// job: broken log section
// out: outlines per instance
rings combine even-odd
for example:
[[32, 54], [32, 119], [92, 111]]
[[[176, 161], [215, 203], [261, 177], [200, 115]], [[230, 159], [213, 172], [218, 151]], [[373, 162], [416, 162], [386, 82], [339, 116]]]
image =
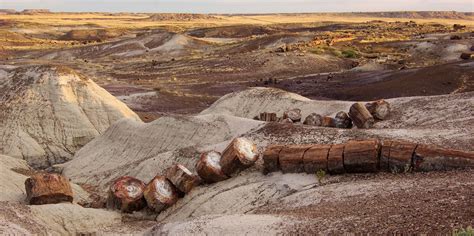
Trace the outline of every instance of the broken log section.
[[415, 151], [413, 159], [413, 165], [414, 171], [421, 171], [446, 170], [450, 170], [457, 169], [461, 167], [468, 168], [474, 168], [474, 152], [466, 152], [457, 150], [447, 149], [442, 148], [431, 145], [418, 145]]
[[320, 126], [325, 127], [334, 127], [332, 128], [336, 127], [336, 120], [334, 118], [330, 117], [326, 117], [328, 116], [324, 117], [323, 117], [322, 121], [322, 125]]
[[276, 122], [278, 118], [277, 119], [277, 115], [276, 113], [272, 113], [262, 112], [264, 113], [260, 113], [259, 120], [269, 122]]
[[369, 140], [365, 141], [350, 141], [345, 144], [344, 151], [344, 165], [346, 172], [357, 173], [377, 172], [379, 168], [379, 144], [378, 140]]
[[220, 162], [221, 167], [222, 171], [225, 175], [230, 176], [237, 172], [245, 169], [253, 165], [258, 158], [256, 145], [252, 143], [252, 142], [245, 138], [235, 138], [223, 152]]
[[281, 169], [283, 173], [299, 173], [304, 172], [304, 164], [303, 159], [304, 153], [313, 145], [291, 145], [283, 147], [279, 155], [279, 162]]
[[270, 145], [272, 146], [267, 147], [262, 156], [264, 163], [264, 174], [277, 171], [280, 169], [279, 159], [279, 155], [284, 146], [282, 145]]
[[332, 144], [328, 153], [328, 172], [331, 174], [340, 174], [345, 173], [344, 165], [343, 161], [344, 161], [343, 157], [344, 151], [344, 144]]
[[314, 113], [312, 113], [306, 117], [303, 123], [303, 124], [307, 125], [316, 126], [320, 126], [322, 125], [322, 121], [323, 117], [321, 115]]
[[25, 181], [25, 188], [27, 196], [27, 202], [33, 205], [52, 204], [64, 202], [73, 202], [73, 194], [71, 186], [68, 180], [63, 176], [58, 174], [50, 173], [37, 173], [30, 177]]
[[118, 209], [124, 212], [130, 213], [136, 211], [143, 209], [146, 205], [143, 195], [145, 187], [145, 185], [142, 181], [132, 177], [128, 176], [123, 176], [114, 181], [114, 182], [110, 188], [109, 193], [107, 200], [107, 208], [112, 209]]
[[196, 170], [198, 174], [203, 181], [207, 183], [213, 183], [218, 182], [224, 180], [228, 178], [222, 171], [220, 163], [221, 157], [221, 153], [214, 151], [210, 151], [201, 154], [200, 158], [196, 165]]
[[287, 118], [291, 119], [294, 123], [296, 122], [300, 122], [302, 117], [300, 109], [290, 109], [292, 110], [285, 111], [283, 115], [283, 119], [287, 119]]
[[352, 128], [352, 121], [348, 114], [346, 112], [340, 111], [342, 112], [338, 112], [335, 117], [335, 127], [338, 128], [348, 129]]
[[198, 176], [195, 175], [185, 167], [182, 165], [178, 164], [173, 166], [167, 170], [165, 175], [168, 180], [181, 192], [181, 195], [183, 195], [190, 192], [193, 188], [199, 184], [199, 180]]
[[374, 123], [374, 119], [370, 112], [367, 109], [362, 103], [354, 103], [350, 108], [349, 112], [349, 116], [352, 120], [355, 125], [359, 128], [370, 128], [372, 127]]
[[326, 172], [328, 171], [328, 155], [331, 145], [326, 145], [323, 144], [319, 145], [314, 145], [309, 148], [304, 154], [303, 159], [304, 169], [306, 173], [311, 174], [315, 173], [320, 170], [322, 170]]
[[389, 103], [382, 99], [377, 101], [366, 103], [365, 106], [372, 116], [377, 119], [382, 120], [386, 119], [389, 115], [391, 110], [390, 105]]
[[149, 182], [146, 186], [144, 193], [144, 197], [149, 208], [153, 210], [158, 213], [164, 210], [177, 202], [178, 198], [179, 198], [178, 193], [179, 190], [166, 178], [163, 176], [157, 176]]

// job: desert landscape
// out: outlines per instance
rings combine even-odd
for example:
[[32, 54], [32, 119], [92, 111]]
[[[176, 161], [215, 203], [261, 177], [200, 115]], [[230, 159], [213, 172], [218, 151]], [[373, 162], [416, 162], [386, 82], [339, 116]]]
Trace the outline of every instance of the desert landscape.
[[45, 9], [13, 10], [0, 8], [0, 235], [273, 235], [410, 234], [473, 235], [474, 211], [474, 13], [453, 11], [253, 14], [233, 14], [54, 12]]

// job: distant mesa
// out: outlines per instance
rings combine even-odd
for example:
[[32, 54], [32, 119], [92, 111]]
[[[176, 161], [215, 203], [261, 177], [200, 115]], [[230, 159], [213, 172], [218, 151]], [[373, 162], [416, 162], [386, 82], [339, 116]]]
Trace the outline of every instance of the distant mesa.
[[13, 9], [0, 9], [0, 15], [10, 14], [14, 14], [18, 12], [17, 11]]
[[210, 15], [204, 14], [200, 14], [180, 13], [161, 13], [157, 14], [154, 14], [149, 17], [149, 20], [154, 21], [186, 21], [199, 20], [203, 20], [218, 19], [217, 17]]
[[52, 12], [48, 9], [25, 9], [20, 13], [25, 14], [41, 14], [50, 13]]

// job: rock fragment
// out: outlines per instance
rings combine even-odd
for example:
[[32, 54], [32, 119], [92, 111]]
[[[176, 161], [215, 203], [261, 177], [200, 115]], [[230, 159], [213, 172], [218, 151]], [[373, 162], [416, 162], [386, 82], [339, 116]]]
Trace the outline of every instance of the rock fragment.
[[25, 180], [25, 188], [27, 196], [26, 200], [29, 204], [33, 205], [52, 204], [64, 202], [73, 202], [73, 194], [71, 186], [68, 180], [63, 176], [58, 174], [50, 173], [38, 173]]
[[323, 117], [321, 115], [314, 113], [312, 113], [306, 117], [303, 123], [303, 124], [307, 125], [316, 126], [320, 126], [322, 125], [322, 121]]

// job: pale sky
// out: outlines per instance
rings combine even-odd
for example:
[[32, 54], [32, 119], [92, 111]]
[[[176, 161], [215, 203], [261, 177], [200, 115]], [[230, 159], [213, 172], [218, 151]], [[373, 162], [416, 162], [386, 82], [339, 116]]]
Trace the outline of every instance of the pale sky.
[[275, 1], [263, 0], [166, 0], [0, 0], [0, 9], [4, 8], [20, 10], [27, 8], [47, 8], [53, 11], [69, 11], [73, 12], [86, 11], [109, 12], [163, 12], [186, 13], [271, 13], [314, 12], [349, 12], [372, 11], [450, 11], [474, 12], [474, 0], [279, 0]]

